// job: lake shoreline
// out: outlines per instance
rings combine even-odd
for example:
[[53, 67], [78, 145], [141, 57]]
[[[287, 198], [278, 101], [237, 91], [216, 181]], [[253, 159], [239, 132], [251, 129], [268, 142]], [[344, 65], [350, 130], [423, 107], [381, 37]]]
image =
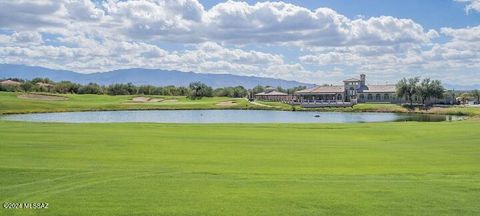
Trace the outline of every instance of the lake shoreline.
[[[176, 102], [158, 103], [129, 103], [134, 98], [140, 95], [115, 96], [101, 95], [85, 95], [63, 94], [54, 94], [57, 96], [68, 98], [67, 100], [59, 100], [55, 101], [28, 99], [19, 98], [20, 93], [16, 93], [0, 92], [0, 115], [21, 114], [46, 113], [71, 112], [116, 111], [157, 110], [266, 110], [298, 112], [310, 111], [315, 112], [331, 112], [368, 113], [392, 113], [425, 114], [452, 115], [459, 116], [480, 116], [480, 108], [476, 107], [464, 107], [460, 106], [442, 107], [436, 107], [426, 110], [419, 109], [411, 110], [397, 104], [358, 104], [352, 107], [332, 108], [304, 108], [283, 103], [278, 102], [256, 101], [253, 104], [244, 98], [203, 98], [199, 100], [189, 100], [184, 97], [172, 96], [152, 96], [152, 98], [161, 98], [168, 101], [172, 99]], [[227, 103], [231, 106], [220, 106]]]

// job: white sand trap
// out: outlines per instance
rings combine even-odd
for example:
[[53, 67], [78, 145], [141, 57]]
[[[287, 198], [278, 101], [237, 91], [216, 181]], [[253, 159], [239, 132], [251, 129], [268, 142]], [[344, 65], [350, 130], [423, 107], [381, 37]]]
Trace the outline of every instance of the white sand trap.
[[53, 95], [49, 95], [33, 94], [21, 94], [23, 95], [19, 95], [16, 97], [23, 99], [41, 100], [52, 101], [59, 101], [68, 100], [68, 98], [66, 97]]
[[139, 103], [151, 103], [160, 102], [164, 100], [162, 99], [154, 98], [139, 96], [140, 97], [135, 97], [131, 99], [132, 102]]

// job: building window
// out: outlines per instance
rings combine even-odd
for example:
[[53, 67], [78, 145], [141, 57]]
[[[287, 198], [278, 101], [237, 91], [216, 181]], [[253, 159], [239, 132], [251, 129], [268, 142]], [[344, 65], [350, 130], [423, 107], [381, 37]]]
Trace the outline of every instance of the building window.
[[381, 100], [381, 95], [380, 94], [376, 94], [376, 100], [379, 101]]
[[384, 100], [389, 100], [390, 98], [388, 94], [384, 94]]
[[337, 95], [337, 100], [342, 100], [342, 95], [340, 94]]
[[360, 94], [359, 98], [360, 96], [360, 100], [364, 100], [365, 98], [364, 94]]
[[368, 98], [367, 96], [368, 100], [373, 100], [373, 95], [372, 94], [368, 94]]

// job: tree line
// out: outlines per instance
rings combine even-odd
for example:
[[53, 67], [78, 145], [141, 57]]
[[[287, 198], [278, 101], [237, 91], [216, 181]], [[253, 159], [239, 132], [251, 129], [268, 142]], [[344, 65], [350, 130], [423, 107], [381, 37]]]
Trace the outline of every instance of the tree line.
[[[101, 85], [92, 82], [84, 85], [68, 81], [55, 82], [47, 78], [35, 78], [31, 80], [24, 80], [16, 78], [9, 78], [8, 80], [14, 81], [20, 83], [17, 85], [10, 84], [6, 85], [0, 85], [0, 91], [8, 91], [13, 92], [17, 91], [30, 92], [41, 92], [65, 94], [91, 94], [124, 95], [154, 95], [177, 96], [186, 96], [191, 99], [199, 99], [203, 97], [224, 97], [241, 98], [264, 91], [266, 87], [258, 85], [252, 89], [247, 89], [242, 86], [215, 88], [215, 89], [201, 82], [192, 82], [186, 87], [181, 86], [179, 87], [171, 85], [167, 86], [139, 85], [135, 85], [131, 83], [123, 84], [121, 83], [109, 85]], [[278, 86], [276, 90], [287, 93], [291, 93], [306, 88], [301, 86], [296, 88], [284, 89]]]
[[414, 77], [412, 78], [404, 78], [398, 82], [396, 86], [397, 96], [401, 98], [405, 98], [409, 102], [410, 106], [413, 106], [414, 98], [417, 97], [424, 106], [428, 105], [429, 100], [434, 99], [441, 99], [446, 97], [450, 97], [456, 102], [458, 97], [461, 103], [466, 103], [466, 101], [475, 100], [478, 104], [480, 101], [480, 90], [475, 90], [468, 92], [456, 92], [452, 90], [446, 91], [442, 84], [440, 80], [433, 80], [429, 78], [426, 78], [422, 80], [418, 77]]
[[431, 80], [430, 78], [426, 78], [422, 80], [418, 77], [413, 78], [404, 78], [397, 83], [396, 88], [397, 93], [398, 97], [404, 98], [409, 101], [411, 106], [413, 105], [414, 97], [415, 96], [419, 97], [423, 105], [427, 105], [426, 102], [430, 99], [435, 98], [439, 98], [437, 99], [443, 98], [445, 90], [440, 80]]

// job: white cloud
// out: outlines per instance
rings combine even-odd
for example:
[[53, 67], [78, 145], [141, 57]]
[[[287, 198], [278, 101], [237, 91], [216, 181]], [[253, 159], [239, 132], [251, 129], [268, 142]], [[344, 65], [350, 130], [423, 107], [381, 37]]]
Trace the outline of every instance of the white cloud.
[[465, 9], [467, 13], [467, 14], [472, 10], [479, 12], [480, 12], [480, 0], [456, 0], [454, 1], [459, 2], [466, 3]]
[[23, 1], [14, 2], [6, 1], [0, 1], [1, 11], [4, 17], [2, 25], [14, 28], [19, 26], [39, 28], [51, 28], [58, 27], [57, 31], [75, 31], [90, 32], [95, 31], [134, 39], [186, 42], [214, 41], [221, 43], [225, 42], [237, 44], [280, 44], [285, 43], [294, 45], [311, 46], [379, 45], [404, 43], [427, 42], [438, 35], [434, 30], [426, 30], [419, 24], [409, 19], [402, 19], [386, 16], [352, 20], [328, 8], [319, 8], [313, 11], [306, 8], [282, 2], [262, 2], [251, 5], [244, 2], [230, 1], [218, 4], [209, 10], [205, 10], [203, 6], [196, 0], [156, 0], [118, 1], [110, 0], [101, 5], [96, 5], [88, 0], [65, 0], [53, 2], [41, 1], [34, 3]]
[[352, 20], [328, 8], [319, 8], [314, 11], [291, 4], [280, 2], [262, 2], [252, 5], [242, 2], [229, 1], [215, 6], [206, 13], [207, 37], [216, 40], [237, 43], [288, 43], [306, 46], [339, 46], [364, 44], [369, 45], [375, 45], [417, 42], [426, 42], [438, 35], [434, 30], [425, 31], [422, 26], [409, 19], [400, 19], [386, 16], [370, 18], [366, 20], [361, 18]]
[[[478, 72], [480, 57], [480, 26], [460, 29], [442, 28], [438, 31], [426, 28], [410, 19], [402, 19], [389, 16], [349, 18], [329, 8], [310, 9], [282, 2], [261, 2], [253, 4], [237, 1], [228, 1], [206, 9], [196, 0], [106, 0], [100, 3], [87, 0], [30, 1], [24, 0], [12, 1], [0, 0], [0, 63], [21, 63], [87, 72], [133, 67], [171, 69], [187, 71], [240, 74], [299, 80], [317, 83], [323, 79], [334, 79], [363, 72], [387, 79], [399, 74], [404, 75], [413, 74], [417, 71], [446, 75], [453, 79], [452, 72], [466, 70]], [[299, 50], [302, 56], [287, 60], [281, 53], [283, 47]], [[479, 0], [457, 0], [467, 3], [467, 10], [477, 10]], [[447, 42], [436, 42], [435, 38], [442, 36]], [[259, 50], [252, 50], [245, 47], [255, 47]], [[165, 48], [172, 44], [177, 48]]]

